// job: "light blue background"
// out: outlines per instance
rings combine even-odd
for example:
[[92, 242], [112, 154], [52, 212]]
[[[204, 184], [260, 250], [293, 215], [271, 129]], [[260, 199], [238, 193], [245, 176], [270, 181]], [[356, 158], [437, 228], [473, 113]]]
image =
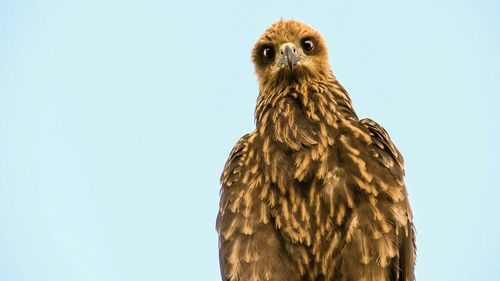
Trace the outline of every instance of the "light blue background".
[[329, 45], [331, 65], [338, 78], [350, 93], [359, 116], [374, 118], [387, 129], [405, 157], [408, 187], [418, 234], [417, 280], [500, 280], [500, 132], [500, 5], [498, 1], [430, 1], [339, 1], [311, 4], [306, 1], [193, 2], [139, 1], [4, 1], [0, 1], [0, 281], [219, 280], [215, 219], [218, 207], [219, 176], [229, 151], [239, 137], [253, 128], [253, 111], [258, 90], [250, 55], [252, 45], [266, 28], [281, 17], [302, 20], [321, 32]]

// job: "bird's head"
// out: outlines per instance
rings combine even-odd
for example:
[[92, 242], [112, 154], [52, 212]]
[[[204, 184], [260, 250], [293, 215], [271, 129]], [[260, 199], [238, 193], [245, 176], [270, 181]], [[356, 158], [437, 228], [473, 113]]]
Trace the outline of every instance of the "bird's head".
[[255, 65], [258, 78], [261, 86], [269, 86], [288, 85], [306, 80], [312, 78], [321, 77], [330, 73], [330, 68], [328, 62], [328, 57], [326, 44], [320, 34], [305, 24], [292, 20], [280, 20], [267, 29], [261, 36], [256, 43], [252, 52], [252, 59]]

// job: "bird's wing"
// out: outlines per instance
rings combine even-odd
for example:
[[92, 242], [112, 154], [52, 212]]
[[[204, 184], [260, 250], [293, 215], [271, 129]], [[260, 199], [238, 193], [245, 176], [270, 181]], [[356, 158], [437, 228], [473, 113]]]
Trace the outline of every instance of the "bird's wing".
[[[375, 158], [385, 167], [389, 170], [391, 174], [396, 180], [397, 184], [391, 188], [399, 188], [403, 189], [406, 195], [406, 188], [403, 181], [404, 171], [404, 161], [401, 154], [392, 142], [387, 132], [381, 126], [371, 119], [363, 119], [359, 121], [368, 131], [372, 140], [371, 151]], [[407, 198], [402, 201], [397, 203], [396, 208], [400, 208], [404, 211], [403, 216], [406, 217], [406, 225], [401, 225], [402, 228], [398, 235], [399, 245], [399, 253], [394, 261], [393, 272], [395, 280], [410, 281], [414, 281], [414, 265], [416, 256], [415, 233], [412, 220], [412, 213]]]
[[399, 258], [399, 264], [397, 267], [399, 270], [399, 274], [397, 274], [401, 280], [406, 281], [414, 281], [415, 279], [414, 272], [414, 268], [416, 257], [415, 231], [413, 224], [409, 224], [409, 229], [407, 233], [400, 233], [401, 238], [400, 238], [403, 242], [400, 247]]
[[[247, 141], [249, 137], [249, 133], [240, 138], [233, 148], [227, 160], [220, 180], [223, 187], [225, 186], [229, 187], [236, 181], [237, 181], [240, 175], [241, 167], [243, 163], [245, 151], [244, 150]], [[221, 192], [225, 191], [221, 188]]]
[[386, 130], [373, 120], [367, 118], [360, 120], [362, 125], [366, 128], [371, 136], [374, 147], [374, 151], [379, 155], [375, 155], [380, 162], [391, 171], [394, 176], [404, 176], [404, 161], [402, 156], [395, 146], [392, 142]]
[[[228, 193], [235, 193], [229, 188], [240, 179], [241, 171], [245, 159], [246, 145], [249, 137], [249, 133], [240, 138], [231, 151], [224, 167], [220, 180], [222, 186], [220, 192], [220, 207], [216, 225], [217, 231], [219, 234], [219, 257], [222, 281], [226, 281], [230, 279], [228, 269], [232, 266], [228, 264], [228, 255], [224, 252], [227, 247], [228, 242], [234, 234], [229, 234], [223, 233], [229, 229], [227, 225], [229, 220], [227, 218], [226, 210], [231, 202], [231, 198]], [[231, 196], [235, 197], [235, 195]]]
[[229, 281], [285, 280], [296, 281], [300, 280], [299, 272], [289, 259], [283, 246], [283, 242], [276, 228], [271, 222], [269, 205], [260, 198], [263, 190], [268, 188], [263, 181], [261, 168], [257, 164], [252, 138], [256, 136], [251, 134], [242, 137], [237, 143], [230, 154], [221, 177], [221, 196], [219, 213], [217, 219], [217, 229], [219, 236], [219, 255], [222, 280]]

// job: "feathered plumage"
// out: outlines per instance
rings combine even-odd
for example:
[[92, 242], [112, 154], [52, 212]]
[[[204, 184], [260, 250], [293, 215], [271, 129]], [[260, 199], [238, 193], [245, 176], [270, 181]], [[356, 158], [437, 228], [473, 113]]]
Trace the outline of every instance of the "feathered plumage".
[[320, 280], [351, 281], [414, 280], [415, 244], [412, 216], [403, 179], [403, 159], [384, 129], [371, 119], [359, 120], [353, 109], [349, 96], [330, 70], [325, 42], [316, 31], [299, 22], [281, 20], [270, 27], [258, 40], [252, 53], [260, 86], [260, 91], [255, 112], [256, 129], [240, 139], [231, 152], [223, 171], [220, 208], [217, 220], [222, 278], [226, 281], [278, 281]]

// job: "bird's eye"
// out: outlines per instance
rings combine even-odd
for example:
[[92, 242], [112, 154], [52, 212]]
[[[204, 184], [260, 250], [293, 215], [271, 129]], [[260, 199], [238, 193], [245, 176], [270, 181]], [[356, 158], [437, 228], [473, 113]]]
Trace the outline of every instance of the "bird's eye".
[[307, 53], [311, 53], [314, 49], [315, 45], [313, 39], [309, 38], [306, 38], [302, 40], [301, 45], [303, 50]]
[[274, 59], [275, 53], [274, 48], [271, 46], [264, 46], [261, 52], [263, 57], [268, 61], [270, 61]]

